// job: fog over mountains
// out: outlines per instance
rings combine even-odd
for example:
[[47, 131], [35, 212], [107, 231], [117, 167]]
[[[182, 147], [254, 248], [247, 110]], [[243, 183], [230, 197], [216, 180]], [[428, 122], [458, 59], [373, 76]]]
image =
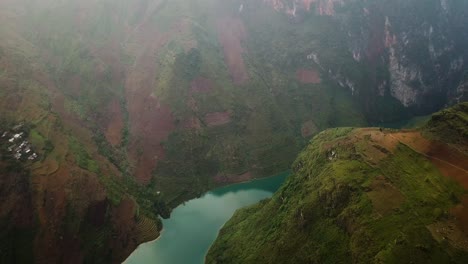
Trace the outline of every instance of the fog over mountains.
[[[122, 262], [140, 243], [157, 238], [161, 227], [159, 217], [168, 217], [174, 207], [217, 186], [273, 175], [289, 169], [296, 157], [319, 132], [328, 128], [349, 126], [358, 127], [407, 120], [415, 116], [429, 115], [445, 107], [468, 100], [468, 2], [461, 0], [301, 0], [134, 0], [2, 0], [0, 6], [0, 133], [23, 134], [22, 141], [10, 142], [7, 136], [0, 138], [0, 199], [0, 222], [3, 230], [0, 234], [0, 262], [10, 263], [19, 259], [25, 262], [56, 263], [66, 260], [97, 263]], [[30, 159], [25, 146], [37, 153], [37, 158]]]

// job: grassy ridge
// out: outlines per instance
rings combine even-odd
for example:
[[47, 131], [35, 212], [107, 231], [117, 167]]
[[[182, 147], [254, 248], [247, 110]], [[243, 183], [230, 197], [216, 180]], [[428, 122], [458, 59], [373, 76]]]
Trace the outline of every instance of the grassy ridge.
[[439, 112], [433, 115], [432, 117], [424, 128], [424, 131], [428, 137], [434, 138], [440, 140], [445, 141], [455, 146], [459, 150], [468, 155], [468, 103], [462, 103], [453, 107]]
[[[342, 128], [327, 130], [314, 137], [307, 149], [300, 154], [293, 166], [294, 173], [271, 198], [253, 206], [237, 211], [221, 231], [206, 258], [207, 263], [400, 263], [466, 263], [468, 259], [468, 248], [449, 235], [442, 241], [438, 240], [433, 227], [438, 224], [447, 227], [455, 217], [449, 211], [459, 203], [466, 191], [456, 183], [443, 176], [431, 161], [408, 146], [391, 140], [394, 132], [372, 129], [353, 129]], [[434, 120], [453, 123], [436, 114], [428, 126], [439, 131], [447, 128], [434, 126]], [[467, 114], [462, 105], [446, 111], [458, 116]], [[459, 236], [466, 238], [466, 234], [458, 227], [452, 227]], [[454, 124], [451, 128], [464, 129]]]

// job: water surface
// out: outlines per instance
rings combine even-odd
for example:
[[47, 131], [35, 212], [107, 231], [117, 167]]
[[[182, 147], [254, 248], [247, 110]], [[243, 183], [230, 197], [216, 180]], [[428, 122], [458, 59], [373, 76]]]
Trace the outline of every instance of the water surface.
[[249, 182], [232, 185], [210, 191], [200, 198], [189, 201], [173, 210], [170, 219], [163, 220], [163, 230], [159, 239], [151, 242], [140, 245], [125, 262], [125, 264], [200, 264], [204, 262], [204, 258], [209, 248], [216, 238], [219, 230], [230, 218], [237, 209], [253, 204], [265, 198], [271, 197], [272, 193], [276, 191], [286, 178], [289, 173], [284, 173], [279, 175]]

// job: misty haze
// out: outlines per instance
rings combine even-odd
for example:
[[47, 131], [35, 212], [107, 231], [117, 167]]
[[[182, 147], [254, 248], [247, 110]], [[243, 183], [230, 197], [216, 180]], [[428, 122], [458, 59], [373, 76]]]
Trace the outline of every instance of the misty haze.
[[361, 263], [468, 263], [468, 0], [0, 0], [0, 263], [244, 264]]

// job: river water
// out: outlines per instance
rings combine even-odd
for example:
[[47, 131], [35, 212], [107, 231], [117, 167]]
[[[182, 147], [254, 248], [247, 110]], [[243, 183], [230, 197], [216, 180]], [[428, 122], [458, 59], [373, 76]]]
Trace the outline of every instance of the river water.
[[284, 173], [279, 175], [243, 183], [228, 186], [216, 189], [207, 193], [199, 198], [191, 200], [173, 210], [170, 218], [163, 220], [163, 230], [160, 237], [157, 240], [140, 245], [124, 263], [129, 264], [200, 264], [204, 262], [204, 258], [209, 248], [214, 241], [220, 229], [231, 217], [237, 209], [253, 204], [263, 199], [270, 197], [282, 184], [289, 173]]

